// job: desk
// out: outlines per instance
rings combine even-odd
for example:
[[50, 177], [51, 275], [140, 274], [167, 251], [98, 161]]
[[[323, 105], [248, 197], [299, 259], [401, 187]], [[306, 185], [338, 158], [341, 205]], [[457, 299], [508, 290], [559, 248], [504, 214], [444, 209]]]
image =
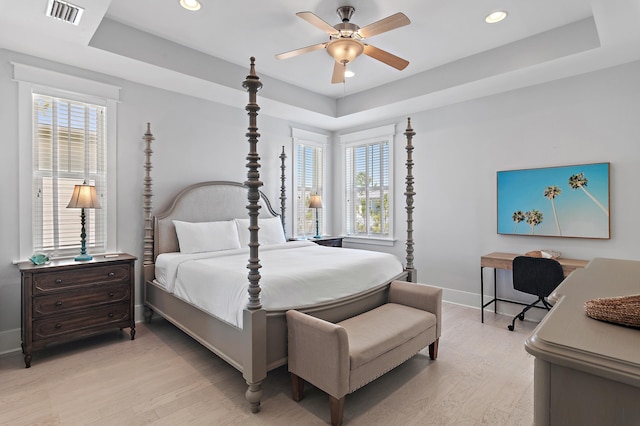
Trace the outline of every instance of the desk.
[[[494, 252], [489, 254], [481, 256], [481, 321], [484, 322], [484, 308], [494, 303], [494, 312], [497, 312], [497, 302], [499, 301], [524, 305], [528, 304], [505, 299], [501, 299], [497, 297], [496, 287], [497, 279], [496, 273], [497, 269], [512, 270], [512, 260], [521, 254]], [[494, 268], [494, 288], [493, 299], [484, 304], [484, 287], [483, 270], [485, 267]], [[588, 263], [588, 261], [575, 259], [557, 258], [558, 262], [562, 265], [565, 277], [578, 268], [584, 268]]]

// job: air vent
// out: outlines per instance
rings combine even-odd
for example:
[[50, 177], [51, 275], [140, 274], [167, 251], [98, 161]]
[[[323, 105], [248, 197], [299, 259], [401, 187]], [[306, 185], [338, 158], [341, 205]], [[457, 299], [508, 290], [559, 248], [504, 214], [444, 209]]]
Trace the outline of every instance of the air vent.
[[84, 9], [80, 7], [61, 0], [49, 0], [47, 8], [46, 15], [63, 21], [74, 25], [78, 25]]

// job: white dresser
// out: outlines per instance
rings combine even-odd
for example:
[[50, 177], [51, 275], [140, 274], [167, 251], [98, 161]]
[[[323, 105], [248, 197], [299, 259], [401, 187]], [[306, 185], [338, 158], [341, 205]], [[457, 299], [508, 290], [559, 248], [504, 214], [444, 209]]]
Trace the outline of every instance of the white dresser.
[[534, 388], [534, 425], [640, 425], [640, 329], [626, 327], [595, 320], [585, 315], [584, 302], [594, 298], [640, 294], [640, 261], [596, 258], [586, 268], [575, 270], [555, 291], [551, 297], [556, 303], [525, 343], [526, 350], [535, 357]]

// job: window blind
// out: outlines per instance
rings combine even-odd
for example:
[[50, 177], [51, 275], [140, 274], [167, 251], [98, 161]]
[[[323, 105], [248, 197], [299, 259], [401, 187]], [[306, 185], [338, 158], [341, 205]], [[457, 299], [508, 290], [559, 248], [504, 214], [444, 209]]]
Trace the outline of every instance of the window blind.
[[362, 236], [385, 237], [389, 235], [390, 210], [389, 205], [389, 145], [388, 141], [379, 142], [348, 146], [345, 151], [345, 192], [346, 208], [345, 214], [346, 234], [356, 236]]
[[34, 93], [32, 97], [33, 111], [33, 213], [32, 222], [34, 251], [46, 252], [54, 256], [78, 253], [80, 246], [80, 236], [81, 230], [80, 209], [66, 208], [76, 184], [88, 183], [95, 186], [102, 209], [85, 209], [86, 221], [86, 245], [92, 251], [104, 251], [106, 234], [106, 138], [105, 131], [106, 107]]
[[[296, 209], [297, 213], [296, 222], [296, 236], [307, 236], [316, 234], [315, 225], [316, 215], [316, 209], [308, 208], [311, 195], [317, 194], [323, 196], [323, 190], [322, 184], [323, 180], [323, 149], [317, 146], [307, 145], [300, 143], [296, 146], [297, 164], [297, 168]], [[323, 231], [322, 227], [323, 221], [323, 209], [318, 209], [319, 232], [322, 236]]]

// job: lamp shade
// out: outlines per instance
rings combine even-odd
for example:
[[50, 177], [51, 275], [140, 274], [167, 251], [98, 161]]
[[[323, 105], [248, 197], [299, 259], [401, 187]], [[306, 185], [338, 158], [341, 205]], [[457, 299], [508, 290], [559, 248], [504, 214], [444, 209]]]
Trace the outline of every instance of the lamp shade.
[[79, 185], [75, 185], [73, 193], [70, 201], [66, 208], [93, 208], [97, 209], [101, 208], [97, 195], [95, 186], [86, 184]]
[[310, 197], [309, 208], [321, 208], [323, 207], [322, 202], [322, 200], [320, 195], [313, 195]]

